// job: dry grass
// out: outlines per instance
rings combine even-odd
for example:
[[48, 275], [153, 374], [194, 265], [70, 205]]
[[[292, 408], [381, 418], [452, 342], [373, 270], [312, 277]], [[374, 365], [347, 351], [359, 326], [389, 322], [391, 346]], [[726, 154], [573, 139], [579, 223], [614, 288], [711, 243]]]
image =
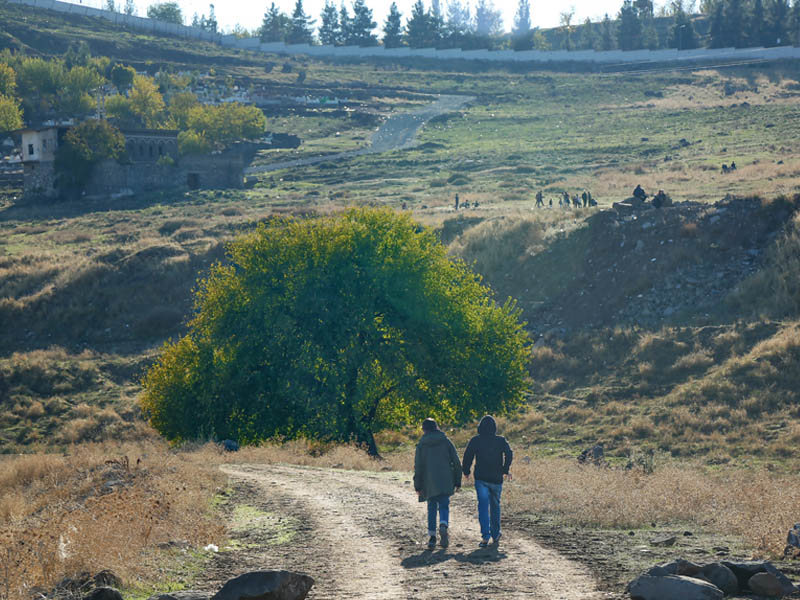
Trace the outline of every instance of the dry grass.
[[715, 473], [690, 465], [662, 465], [648, 475], [637, 469], [628, 471], [580, 466], [575, 460], [546, 459], [532, 461], [528, 464], [519, 463], [514, 467], [515, 481], [506, 487], [506, 497], [510, 509], [516, 512], [547, 513], [561, 517], [567, 523], [590, 527], [623, 529], [648, 527], [654, 522], [661, 525], [690, 526], [709, 531], [728, 532], [740, 537], [757, 555], [779, 557], [784, 549], [786, 533], [797, 519], [798, 501], [795, 493], [798, 483], [796, 476], [775, 474], [763, 471], [747, 471], [728, 469]]
[[30, 455], [3, 459], [0, 463], [0, 552], [5, 557], [1, 588], [7, 589], [9, 600], [30, 597], [34, 586], [52, 587], [63, 576], [86, 571], [93, 573], [109, 568], [120, 576], [127, 587], [143, 587], [164, 577], [156, 561], [144, 559], [159, 555], [158, 543], [184, 539], [197, 549], [210, 542], [219, 543], [224, 533], [210, 511], [212, 495], [223, 480], [214, 465], [219, 463], [219, 452], [212, 448], [205, 448], [193, 453], [170, 452], [164, 445], [148, 443], [136, 445], [85, 445], [73, 447], [68, 456]]

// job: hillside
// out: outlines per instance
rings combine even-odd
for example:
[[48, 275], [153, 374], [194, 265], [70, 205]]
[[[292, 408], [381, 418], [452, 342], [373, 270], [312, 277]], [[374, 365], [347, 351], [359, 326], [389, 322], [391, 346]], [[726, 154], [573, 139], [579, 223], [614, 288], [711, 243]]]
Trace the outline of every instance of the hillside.
[[[299, 149], [264, 151], [255, 160], [261, 164], [363, 147], [377, 124], [388, 116], [415, 108], [439, 92], [477, 97], [468, 107], [433, 120], [423, 131], [417, 148], [331, 161], [261, 175], [254, 189], [146, 195], [118, 200], [88, 199], [66, 204], [30, 204], [8, 188], [0, 193], [0, 444], [6, 452], [92, 440], [150, 435], [135, 406], [139, 378], [165, 339], [180, 335], [192, 309], [191, 288], [212, 262], [224, 258], [224, 243], [275, 213], [311, 217], [354, 204], [380, 204], [413, 211], [416, 218], [439, 231], [453, 253], [472, 262], [501, 299], [516, 297], [536, 343], [532, 366], [531, 412], [515, 433], [541, 452], [573, 452], [601, 438], [620, 456], [641, 448], [684, 454], [789, 458], [798, 435], [795, 391], [797, 292], [792, 283], [796, 200], [789, 200], [800, 188], [800, 142], [793, 133], [800, 87], [793, 65], [627, 75], [521, 72], [484, 66], [381, 64], [280, 59], [286, 68], [265, 67], [268, 57], [229, 52], [206, 44], [120, 32], [108, 23], [3, 5], [3, 46], [34, 55], [59, 56], [75, 39], [87, 39], [93, 54], [106, 54], [149, 71], [208, 71], [209, 81], [231, 80], [242, 88], [256, 84], [279, 96], [337, 94], [349, 98], [343, 110], [279, 105], [267, 111], [268, 129], [300, 132], [304, 144]], [[677, 202], [673, 208], [618, 215], [611, 204], [626, 197], [638, 182], [651, 192], [663, 187]], [[532, 196], [541, 188], [547, 199], [588, 188], [599, 201], [598, 209], [535, 209]], [[451, 206], [455, 192], [474, 206], [455, 215]], [[735, 159], [740, 168], [724, 175], [718, 167]]]

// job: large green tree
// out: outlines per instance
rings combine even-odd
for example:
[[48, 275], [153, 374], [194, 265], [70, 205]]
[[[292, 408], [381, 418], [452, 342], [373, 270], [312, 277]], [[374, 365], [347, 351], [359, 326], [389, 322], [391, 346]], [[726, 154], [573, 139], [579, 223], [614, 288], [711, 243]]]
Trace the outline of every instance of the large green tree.
[[487, 411], [501, 413], [519, 406], [526, 383], [529, 341], [512, 300], [498, 307], [478, 276], [462, 263], [451, 259], [431, 231], [420, 227], [409, 217], [388, 210], [352, 209], [342, 215], [303, 221], [273, 221], [228, 246], [229, 264], [216, 264], [197, 290], [195, 313], [186, 336], [166, 346], [145, 377], [142, 404], [151, 424], [171, 441], [208, 437], [237, 439], [246, 443], [277, 437], [308, 437], [338, 441], [356, 440], [377, 454], [373, 433], [432, 415], [448, 422], [465, 422]]

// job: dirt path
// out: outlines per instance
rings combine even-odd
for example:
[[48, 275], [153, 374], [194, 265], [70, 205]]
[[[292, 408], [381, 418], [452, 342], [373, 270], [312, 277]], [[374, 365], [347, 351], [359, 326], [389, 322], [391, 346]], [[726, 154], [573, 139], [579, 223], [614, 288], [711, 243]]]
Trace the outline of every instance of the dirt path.
[[233, 504], [240, 507], [232, 512], [251, 516], [248, 524], [236, 523], [233, 534], [235, 551], [219, 553], [206, 575], [204, 586], [213, 590], [229, 578], [245, 571], [259, 569], [287, 569], [308, 573], [317, 580], [309, 599], [443, 599], [522, 598], [548, 600], [598, 600], [607, 596], [597, 590], [591, 577], [582, 567], [535, 543], [524, 532], [506, 528], [499, 548], [478, 549], [479, 536], [473, 488], [464, 489], [453, 497], [451, 512], [451, 544], [449, 549], [426, 550], [425, 504], [418, 503], [407, 474], [362, 472], [267, 465], [240, 465], [225, 467], [237, 491]]
[[289, 168], [339, 160], [367, 154], [379, 153], [413, 146], [417, 132], [431, 118], [459, 109], [465, 104], [475, 99], [471, 96], [440, 95], [434, 102], [416, 110], [405, 113], [390, 116], [377, 130], [372, 136], [369, 146], [362, 149], [280, 162], [246, 168], [244, 173], [249, 175], [274, 171]]

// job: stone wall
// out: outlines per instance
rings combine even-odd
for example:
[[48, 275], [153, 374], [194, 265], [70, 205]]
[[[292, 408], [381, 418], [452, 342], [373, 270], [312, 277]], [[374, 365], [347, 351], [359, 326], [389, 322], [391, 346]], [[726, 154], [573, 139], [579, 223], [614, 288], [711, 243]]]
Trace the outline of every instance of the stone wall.
[[58, 194], [55, 189], [55, 171], [54, 162], [50, 161], [38, 162], [23, 163], [24, 182], [23, 187], [23, 191], [26, 196], [35, 196], [54, 197]]
[[183, 157], [173, 165], [161, 165], [149, 163], [120, 164], [113, 160], [107, 160], [98, 164], [85, 188], [86, 195], [110, 195], [129, 192], [138, 193], [167, 190], [211, 189], [242, 188], [244, 163], [241, 156], [237, 154], [204, 156]]

